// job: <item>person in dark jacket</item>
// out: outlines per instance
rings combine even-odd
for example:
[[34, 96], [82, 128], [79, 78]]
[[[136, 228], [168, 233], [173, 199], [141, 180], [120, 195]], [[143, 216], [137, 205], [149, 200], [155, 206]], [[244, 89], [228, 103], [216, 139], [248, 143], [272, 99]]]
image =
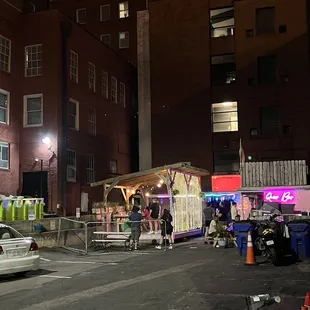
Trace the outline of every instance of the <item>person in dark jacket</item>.
[[141, 222], [143, 218], [142, 214], [139, 213], [139, 207], [135, 206], [133, 206], [131, 214], [129, 216], [130, 225], [131, 229], [131, 249], [137, 250], [139, 245], [139, 240], [141, 233]]
[[165, 237], [168, 238], [169, 242], [169, 249], [172, 249], [172, 236], [173, 228], [172, 223], [173, 219], [171, 214], [168, 209], [164, 209], [163, 214], [160, 220], [161, 226], [161, 235], [160, 242], [158, 246], [155, 247], [160, 250], [163, 243]]

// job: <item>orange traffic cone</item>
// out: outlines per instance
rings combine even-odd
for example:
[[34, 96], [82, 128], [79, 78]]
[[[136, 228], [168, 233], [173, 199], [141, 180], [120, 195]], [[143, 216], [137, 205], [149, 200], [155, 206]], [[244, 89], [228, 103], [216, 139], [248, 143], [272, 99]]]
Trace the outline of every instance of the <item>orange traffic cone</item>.
[[307, 292], [305, 297], [304, 306], [306, 307], [310, 307], [310, 292]]
[[252, 240], [251, 233], [249, 230], [248, 235], [247, 246], [246, 261], [245, 265], [257, 265], [255, 259], [253, 245]]

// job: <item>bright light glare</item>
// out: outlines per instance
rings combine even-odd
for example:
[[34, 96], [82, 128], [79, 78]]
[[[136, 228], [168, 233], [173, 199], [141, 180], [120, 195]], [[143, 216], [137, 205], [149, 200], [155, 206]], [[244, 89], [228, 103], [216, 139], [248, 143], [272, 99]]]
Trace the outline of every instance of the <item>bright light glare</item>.
[[232, 106], [232, 102], [223, 102], [222, 104], [225, 106]]
[[51, 142], [50, 138], [49, 137], [45, 137], [42, 139], [42, 143], [45, 144], [50, 144]]

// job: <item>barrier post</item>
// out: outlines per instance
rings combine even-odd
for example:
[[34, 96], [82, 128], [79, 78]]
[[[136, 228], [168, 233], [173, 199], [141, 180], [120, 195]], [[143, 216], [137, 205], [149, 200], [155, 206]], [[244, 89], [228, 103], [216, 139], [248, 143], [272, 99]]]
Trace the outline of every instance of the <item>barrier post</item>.
[[85, 227], [84, 225], [85, 229], [85, 253], [87, 256], [88, 252], [88, 222], [86, 222], [84, 223]]

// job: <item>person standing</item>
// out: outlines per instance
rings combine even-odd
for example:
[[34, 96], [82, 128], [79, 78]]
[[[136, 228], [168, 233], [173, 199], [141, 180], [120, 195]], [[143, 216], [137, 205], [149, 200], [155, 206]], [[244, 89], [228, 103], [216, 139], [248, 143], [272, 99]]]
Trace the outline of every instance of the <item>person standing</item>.
[[160, 212], [160, 208], [159, 204], [157, 200], [153, 200], [152, 204], [150, 206], [150, 232], [147, 234], [152, 234], [156, 233], [159, 229], [159, 225], [158, 220]]
[[131, 231], [131, 249], [137, 250], [139, 245], [139, 239], [141, 235], [141, 222], [143, 218], [142, 214], [140, 213], [139, 212], [139, 207], [133, 205], [132, 212], [129, 216]]
[[211, 206], [210, 204], [206, 204], [208, 205], [203, 209], [203, 213], [205, 218], [205, 226], [208, 227], [209, 227], [210, 224], [213, 218], [214, 212], [214, 211]]
[[171, 249], [173, 248], [172, 237], [173, 228], [172, 223], [173, 219], [171, 213], [166, 209], [165, 208], [162, 216], [160, 220], [161, 226], [161, 235], [160, 242], [158, 246], [156, 246], [156, 249], [161, 249], [165, 237], [168, 238], [169, 242], [169, 249]]

